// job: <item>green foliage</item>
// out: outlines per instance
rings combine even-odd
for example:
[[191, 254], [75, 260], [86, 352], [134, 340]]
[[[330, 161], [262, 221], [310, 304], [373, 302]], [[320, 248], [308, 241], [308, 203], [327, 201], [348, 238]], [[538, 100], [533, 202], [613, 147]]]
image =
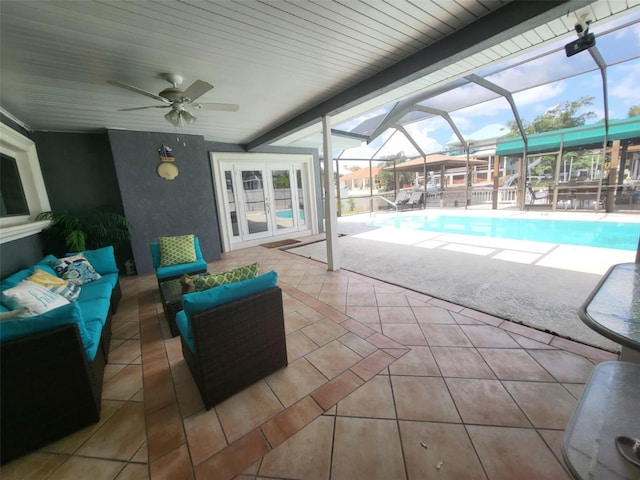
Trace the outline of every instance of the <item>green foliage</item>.
[[636, 105], [629, 108], [628, 117], [639, 116], [640, 116], [640, 105]]
[[[596, 117], [595, 113], [591, 111], [587, 111], [582, 113], [577, 113], [593, 104], [594, 97], [582, 97], [574, 101], [565, 101], [549, 109], [544, 114], [537, 116], [531, 123], [523, 119], [523, 125], [527, 134], [532, 134], [585, 125], [585, 121]], [[513, 120], [507, 123], [511, 130], [508, 136], [521, 136], [516, 122]]]
[[76, 216], [66, 212], [46, 211], [37, 215], [36, 220], [49, 220], [53, 223], [42, 232], [44, 242], [45, 252], [60, 256], [67, 252], [76, 252], [90, 249], [94, 249], [116, 244], [129, 239], [131, 234], [132, 226], [128, 219], [112, 209], [105, 207], [99, 207], [85, 216]]
[[354, 210], [355, 212], [355, 203], [354, 199], [350, 197], [348, 200], [349, 206], [349, 211], [353, 212]]
[[[396, 189], [396, 185], [394, 180], [394, 172], [392, 168], [388, 169], [389, 170], [382, 169], [378, 172], [375, 178], [376, 182], [383, 191], [392, 191]], [[397, 172], [397, 183], [399, 187], [406, 185], [412, 185], [415, 180], [415, 172]], [[393, 167], [393, 161], [387, 161], [384, 167]], [[396, 165], [400, 164], [404, 161], [396, 161]]]
[[273, 180], [274, 184], [274, 188], [279, 189], [283, 189], [290, 188], [290, 182], [289, 175], [287, 174], [279, 174], [275, 176]]

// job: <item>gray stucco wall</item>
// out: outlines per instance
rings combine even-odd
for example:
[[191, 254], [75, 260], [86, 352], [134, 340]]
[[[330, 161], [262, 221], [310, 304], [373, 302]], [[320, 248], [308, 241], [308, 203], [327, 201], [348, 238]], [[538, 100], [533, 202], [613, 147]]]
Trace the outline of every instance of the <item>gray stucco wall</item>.
[[[148, 245], [160, 236], [167, 236], [193, 233], [199, 237], [204, 259], [209, 262], [219, 259], [221, 250], [218, 226], [217, 210], [214, 196], [210, 165], [203, 137], [190, 135], [109, 130], [108, 133], [125, 214], [132, 223], [134, 228], [131, 244], [138, 274], [154, 273]], [[157, 175], [156, 168], [160, 162], [158, 150], [163, 144], [172, 148], [179, 174], [174, 180], [168, 181]]]

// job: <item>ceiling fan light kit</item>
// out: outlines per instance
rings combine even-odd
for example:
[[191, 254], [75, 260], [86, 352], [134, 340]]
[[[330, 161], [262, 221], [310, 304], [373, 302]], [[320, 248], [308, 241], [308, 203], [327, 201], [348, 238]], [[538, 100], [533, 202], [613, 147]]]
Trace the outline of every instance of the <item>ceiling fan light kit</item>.
[[186, 110], [186, 107], [191, 106], [198, 109], [208, 110], [229, 111], [237, 111], [240, 107], [235, 104], [209, 103], [195, 103], [196, 99], [213, 89], [213, 85], [201, 80], [196, 80], [185, 90], [181, 90], [179, 87], [183, 81], [183, 76], [173, 73], [164, 73], [159, 75], [173, 85], [170, 87], [166, 88], [157, 94], [117, 81], [107, 81], [111, 84], [157, 100], [163, 103], [162, 105], [129, 108], [118, 110], [121, 111], [129, 111], [153, 108], [171, 108], [170, 112], [164, 115], [165, 119], [174, 126], [182, 126], [194, 124], [197, 118], [193, 114]]

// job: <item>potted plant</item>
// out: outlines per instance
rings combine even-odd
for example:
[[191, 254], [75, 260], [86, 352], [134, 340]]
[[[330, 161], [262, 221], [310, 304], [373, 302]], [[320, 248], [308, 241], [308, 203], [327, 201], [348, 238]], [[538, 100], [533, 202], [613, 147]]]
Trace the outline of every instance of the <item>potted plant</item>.
[[77, 252], [85, 250], [99, 248], [111, 245], [116, 246], [130, 239], [132, 226], [127, 218], [112, 208], [106, 207], [99, 207], [89, 213], [82, 216], [60, 211], [46, 211], [37, 215], [36, 220], [51, 220], [51, 225], [42, 231], [44, 253], [61, 256], [68, 252]]

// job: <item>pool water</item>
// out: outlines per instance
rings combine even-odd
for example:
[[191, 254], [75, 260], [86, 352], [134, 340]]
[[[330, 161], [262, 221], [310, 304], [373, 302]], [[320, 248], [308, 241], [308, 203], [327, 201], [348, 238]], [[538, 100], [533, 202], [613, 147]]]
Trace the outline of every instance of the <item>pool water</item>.
[[606, 221], [587, 221], [544, 219], [532, 219], [505, 217], [478, 217], [430, 214], [426, 215], [396, 216], [392, 217], [378, 217], [369, 223], [373, 226], [470, 235], [574, 245], [635, 251], [638, 247], [638, 241], [640, 234], [640, 223], [630, 223]]

